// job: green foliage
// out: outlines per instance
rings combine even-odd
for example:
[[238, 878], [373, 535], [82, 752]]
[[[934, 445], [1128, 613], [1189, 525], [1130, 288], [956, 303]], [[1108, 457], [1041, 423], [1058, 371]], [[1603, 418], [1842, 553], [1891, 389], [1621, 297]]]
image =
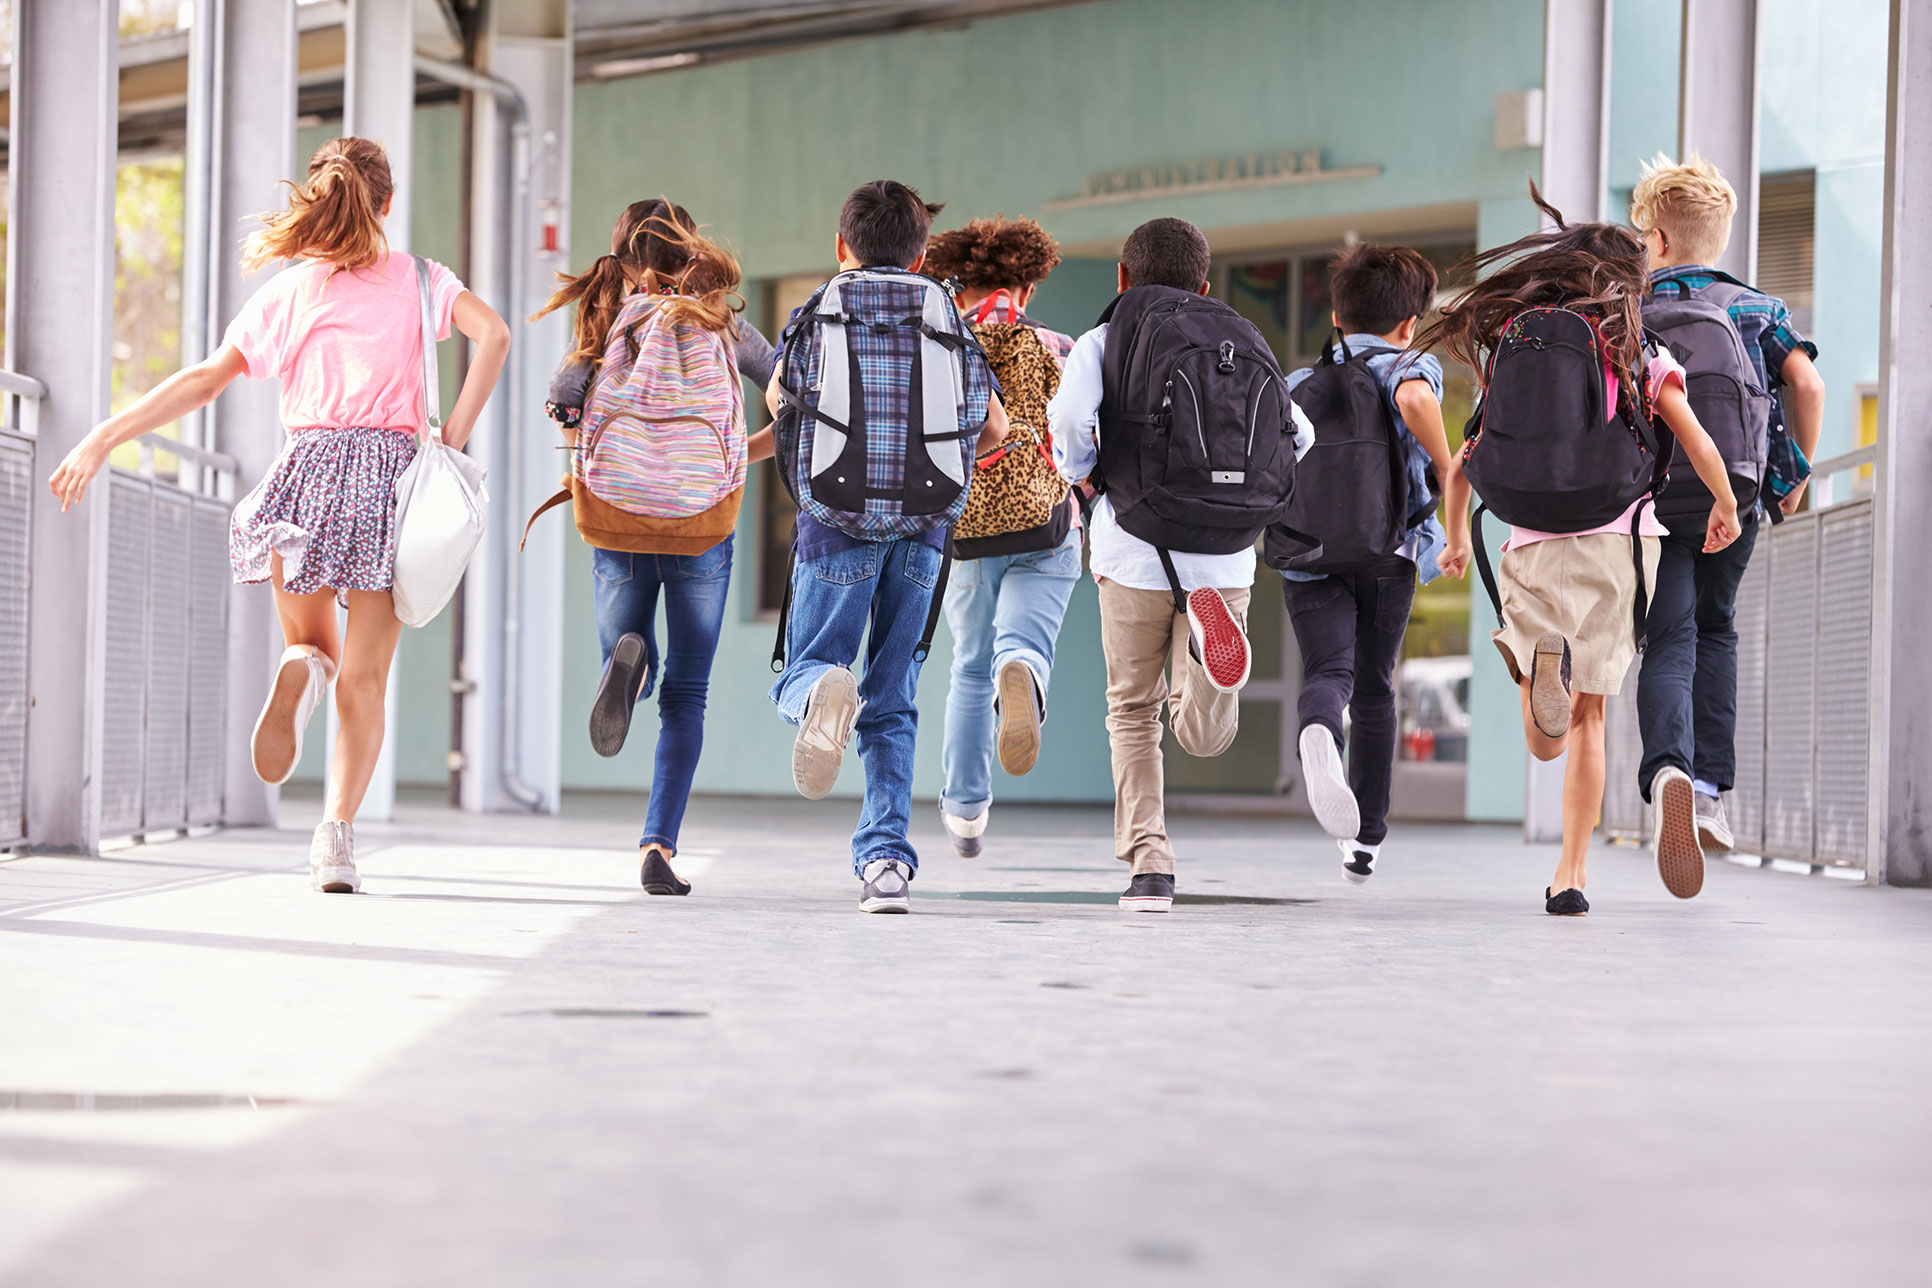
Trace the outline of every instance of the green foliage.
[[113, 409], [120, 410], [177, 369], [182, 355], [181, 318], [184, 203], [181, 159], [177, 158], [121, 166], [117, 171], [114, 300], [115, 310], [111, 397]]

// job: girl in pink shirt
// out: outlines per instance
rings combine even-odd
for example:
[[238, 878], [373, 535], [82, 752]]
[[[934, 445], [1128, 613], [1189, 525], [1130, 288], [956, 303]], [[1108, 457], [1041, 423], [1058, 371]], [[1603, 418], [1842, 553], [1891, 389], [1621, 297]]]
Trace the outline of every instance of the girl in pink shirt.
[[[1643, 495], [1608, 525], [1564, 534], [1514, 529], [1499, 565], [1502, 626], [1492, 637], [1520, 690], [1526, 736], [1531, 753], [1545, 762], [1569, 751], [1564, 780], [1562, 850], [1544, 905], [1552, 915], [1584, 914], [1585, 857], [1601, 804], [1605, 778], [1604, 709], [1637, 654], [1633, 610], [1643, 587], [1654, 586], [1662, 529]], [[1634, 422], [1640, 417], [1668, 427], [1715, 498], [1704, 549], [1720, 550], [1740, 533], [1725, 464], [1687, 401], [1683, 370], [1668, 354], [1646, 354], [1639, 305], [1649, 283], [1643, 244], [1627, 229], [1606, 223], [1568, 224], [1532, 187], [1532, 195], [1554, 228], [1478, 255], [1470, 266], [1482, 279], [1458, 296], [1414, 342], [1417, 349], [1444, 342], [1453, 354], [1481, 372], [1515, 317], [1531, 309], [1566, 309], [1589, 320], [1606, 359], [1606, 407]], [[1472, 556], [1464, 447], [1443, 482], [1448, 545], [1439, 561], [1444, 572], [1462, 576]], [[1603, 425], [1551, 425], [1549, 437], [1602, 432]], [[1659, 863], [1670, 886], [1674, 858], [1660, 851]], [[1633, 538], [1645, 570], [1641, 584], [1632, 555]]]
[[[421, 321], [415, 262], [388, 250], [382, 226], [394, 193], [386, 153], [371, 140], [345, 136], [319, 147], [285, 210], [266, 215], [244, 251], [248, 272], [283, 259], [298, 261], [258, 289], [229, 326], [222, 347], [206, 361], [179, 373], [97, 427], [64, 460], [49, 482], [65, 508], [79, 498], [115, 448], [207, 404], [238, 377], [279, 380], [287, 443], [267, 475], [235, 508], [231, 530], [231, 562], [238, 583], [272, 581], [286, 646], [251, 745], [255, 770], [266, 783], [284, 782], [299, 760], [304, 728], [333, 681], [340, 720], [324, 813], [311, 848], [311, 885], [320, 892], [347, 893], [359, 890], [351, 829], [382, 745], [386, 681], [401, 628], [392, 604], [396, 481], [414, 457], [424, 429]], [[442, 434], [450, 446], [463, 447], [497, 379], [510, 338], [503, 320], [439, 264], [428, 267], [439, 340], [455, 325], [475, 345], [467, 377]], [[338, 631], [338, 602], [348, 608], [347, 632]]]

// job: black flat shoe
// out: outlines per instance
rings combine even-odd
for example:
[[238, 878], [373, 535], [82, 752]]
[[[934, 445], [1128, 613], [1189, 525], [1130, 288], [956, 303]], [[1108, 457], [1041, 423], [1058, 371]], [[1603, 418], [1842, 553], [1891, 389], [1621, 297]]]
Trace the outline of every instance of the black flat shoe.
[[1546, 888], [1546, 912], [1552, 915], [1563, 916], [1578, 916], [1586, 914], [1589, 910], [1589, 904], [1581, 891], [1573, 888], [1557, 894], [1552, 895], [1550, 888]]
[[688, 895], [692, 888], [690, 883], [678, 877], [661, 851], [654, 847], [646, 851], [641, 868], [640, 877], [642, 886], [647, 894], [655, 896], [679, 896]]
[[597, 689], [589, 715], [589, 735], [592, 748], [600, 757], [615, 757], [624, 745], [638, 696], [642, 690], [647, 674], [646, 647], [642, 636], [628, 632], [616, 642]]

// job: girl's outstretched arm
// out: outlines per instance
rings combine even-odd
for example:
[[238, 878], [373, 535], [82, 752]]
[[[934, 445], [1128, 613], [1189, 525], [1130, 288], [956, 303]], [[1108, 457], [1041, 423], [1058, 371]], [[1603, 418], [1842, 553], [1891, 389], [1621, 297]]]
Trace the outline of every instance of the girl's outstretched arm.
[[1450, 454], [1447, 468], [1442, 474], [1443, 496], [1442, 505], [1446, 529], [1445, 549], [1438, 559], [1438, 565], [1443, 573], [1459, 579], [1467, 574], [1473, 551], [1470, 533], [1470, 510], [1471, 488], [1463, 470], [1461, 452]]
[[1731, 544], [1741, 533], [1735, 498], [1723, 460], [1690, 406], [1681, 381], [1666, 381], [1656, 401], [1657, 411], [1683, 447], [1698, 477], [1715, 498], [1707, 529], [1703, 552], [1713, 553]]
[[459, 449], [465, 445], [498, 379], [507, 356], [510, 342], [509, 329], [501, 317], [475, 294], [464, 290], [453, 303], [452, 324], [469, 339], [474, 347], [464, 382], [443, 431], [444, 442]]
[[68, 453], [50, 478], [50, 490], [60, 499], [63, 513], [82, 499], [86, 487], [99, 472], [115, 448], [210, 404], [232, 381], [245, 374], [246, 362], [237, 347], [226, 343], [207, 360], [177, 372], [121, 412], [100, 423]]

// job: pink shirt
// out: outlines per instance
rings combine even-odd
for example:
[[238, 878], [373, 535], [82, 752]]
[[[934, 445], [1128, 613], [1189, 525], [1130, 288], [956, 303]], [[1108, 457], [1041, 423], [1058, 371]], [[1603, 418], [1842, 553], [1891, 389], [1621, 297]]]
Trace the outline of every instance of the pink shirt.
[[[1543, 532], [1516, 526], [1502, 548], [1506, 551], [1547, 539], [1604, 534], [1629, 535], [1632, 517], [1641, 508], [1639, 535], [1658, 537], [1667, 535], [1667, 530], [1655, 516], [1653, 500], [1647, 495], [1635, 502], [1616, 519], [1606, 524], [1580, 532], [1562, 533]], [[1653, 400], [1671, 380], [1685, 388], [1685, 370], [1669, 352], [1660, 345], [1657, 354], [1649, 362], [1647, 373]], [[1621, 383], [1607, 362], [1605, 368], [1607, 407], [1616, 408]], [[1660, 437], [1670, 432], [1659, 419]]]
[[[227, 328], [224, 339], [242, 352], [249, 378], [280, 380], [282, 422], [290, 430], [318, 427], [384, 428], [413, 433], [424, 427], [421, 326], [414, 259], [406, 254], [387, 254], [376, 266], [341, 270], [321, 261], [301, 261], [284, 269], [255, 292]], [[453, 303], [466, 288], [448, 269], [430, 260], [430, 280], [439, 341], [450, 334]]]

